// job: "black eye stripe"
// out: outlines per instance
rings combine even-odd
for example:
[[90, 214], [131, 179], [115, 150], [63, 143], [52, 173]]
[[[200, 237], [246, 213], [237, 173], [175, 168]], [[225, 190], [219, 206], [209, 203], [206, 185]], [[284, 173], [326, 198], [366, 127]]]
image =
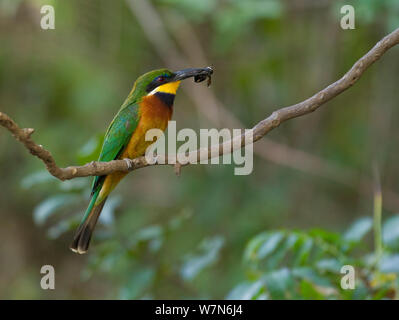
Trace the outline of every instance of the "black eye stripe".
[[161, 75], [155, 78], [155, 80], [159, 81], [163, 81], [167, 79], [168, 78], [170, 77], [166, 74], [162, 74], [164, 75]]
[[162, 74], [164, 75], [160, 75], [153, 79], [153, 81], [149, 84], [148, 85], [146, 89], [147, 92], [150, 92], [157, 87], [162, 84], [162, 83], [167, 81], [171, 76], [167, 74]]

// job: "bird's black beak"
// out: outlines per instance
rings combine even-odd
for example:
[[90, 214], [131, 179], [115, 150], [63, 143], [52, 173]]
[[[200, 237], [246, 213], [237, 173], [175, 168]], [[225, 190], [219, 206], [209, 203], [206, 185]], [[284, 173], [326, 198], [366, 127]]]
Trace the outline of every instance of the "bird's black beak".
[[207, 67], [203, 68], [190, 68], [177, 71], [174, 74], [173, 81], [179, 81], [192, 77], [194, 77], [195, 82], [200, 82], [205, 80], [206, 78], [210, 78], [213, 73], [213, 69], [210, 67]]

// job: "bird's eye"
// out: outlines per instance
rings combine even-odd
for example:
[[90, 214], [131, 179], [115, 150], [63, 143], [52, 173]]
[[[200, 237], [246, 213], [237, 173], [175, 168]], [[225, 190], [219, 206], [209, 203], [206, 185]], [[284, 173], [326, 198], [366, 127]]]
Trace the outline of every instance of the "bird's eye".
[[162, 82], [166, 79], [162, 76], [159, 76], [157, 79], [158, 82]]

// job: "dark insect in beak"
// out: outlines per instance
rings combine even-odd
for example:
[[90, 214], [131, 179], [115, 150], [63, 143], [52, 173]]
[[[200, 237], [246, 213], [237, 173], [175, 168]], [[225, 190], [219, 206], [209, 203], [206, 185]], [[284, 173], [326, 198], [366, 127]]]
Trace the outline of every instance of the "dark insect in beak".
[[206, 73], [197, 75], [194, 77], [194, 81], [197, 83], [202, 82], [206, 79], [207, 79], [207, 86], [209, 87], [211, 84], [211, 75], [213, 74], [213, 70], [212, 67], [207, 67], [205, 68], [208, 72]]
[[212, 67], [207, 66], [209, 67], [193, 69], [195, 68], [192, 68], [186, 69], [175, 72], [175, 77], [174, 75], [173, 81], [178, 81], [186, 79], [190, 77], [193, 77], [196, 83], [204, 81], [207, 79], [209, 80], [207, 81], [208, 87], [211, 83], [211, 75], [213, 74], [213, 70]]

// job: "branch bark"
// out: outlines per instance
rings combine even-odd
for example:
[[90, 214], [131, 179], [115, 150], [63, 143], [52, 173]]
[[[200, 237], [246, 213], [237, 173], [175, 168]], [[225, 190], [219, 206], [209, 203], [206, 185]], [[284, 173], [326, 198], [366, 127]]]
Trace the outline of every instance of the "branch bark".
[[[378, 42], [370, 51], [356, 62], [352, 67], [343, 77], [306, 100], [297, 104], [279, 109], [275, 111], [268, 117], [256, 124], [250, 131], [222, 144], [213, 146], [208, 149], [200, 149], [195, 151], [190, 154], [190, 159], [195, 160], [188, 163], [204, 160], [216, 156], [221, 156], [227, 150], [233, 151], [233, 150], [244, 147], [246, 143], [251, 143], [251, 139], [246, 139], [248, 135], [253, 135], [253, 142], [257, 141], [285, 121], [311, 113], [327, 102], [346, 90], [356, 83], [367, 69], [391, 48], [399, 43], [399, 28], [398, 28]], [[144, 156], [132, 160], [128, 159], [119, 160], [115, 160], [108, 162], [93, 162], [80, 166], [72, 166], [64, 168], [58, 167], [51, 153], [42, 146], [37, 144], [32, 140], [31, 136], [35, 129], [28, 128], [21, 128], [7, 115], [0, 112], [0, 124], [11, 132], [15, 138], [23, 144], [29, 150], [31, 154], [42, 160], [50, 174], [61, 180], [66, 180], [81, 177], [103, 175], [109, 174], [116, 171], [127, 172], [152, 165], [169, 164], [175, 166], [177, 156], [169, 157], [165, 155], [159, 155], [155, 163], [148, 163]]]
[[[203, 47], [198, 37], [189, 22], [172, 8], [164, 8], [161, 13], [151, 1], [143, 0], [126, 0], [130, 10], [159, 57], [167, 65], [177, 70], [192, 65], [207, 65], [209, 62]], [[265, 136], [257, 144], [257, 148], [253, 149], [255, 155], [274, 164], [296, 170], [342, 184], [363, 196], [369, 198], [374, 185], [372, 179], [363, 173], [359, 173], [356, 169], [351, 168], [322, 157], [287, 145]], [[201, 86], [196, 86], [192, 83], [188, 83], [182, 88], [193, 102], [198, 114], [198, 121], [201, 122], [205, 119], [218, 128], [241, 128], [245, 127], [236, 117], [215, 95], [213, 91]], [[383, 187], [384, 207], [391, 211], [397, 210], [399, 203], [399, 196], [389, 188]], [[339, 29], [335, 28], [334, 32]]]

